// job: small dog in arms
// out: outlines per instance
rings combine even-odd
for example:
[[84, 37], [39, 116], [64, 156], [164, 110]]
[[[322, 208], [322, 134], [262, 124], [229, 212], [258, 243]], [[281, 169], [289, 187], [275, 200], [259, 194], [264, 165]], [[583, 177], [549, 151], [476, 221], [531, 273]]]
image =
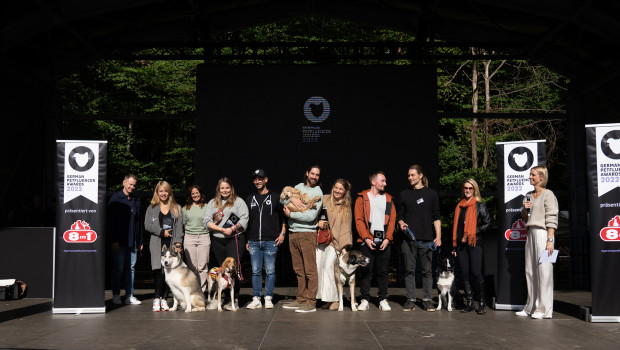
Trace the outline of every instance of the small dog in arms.
[[453, 300], [452, 289], [455, 277], [454, 272], [454, 256], [451, 254], [445, 254], [440, 260], [440, 273], [437, 281], [437, 285], [439, 292], [437, 311], [442, 308], [442, 301], [446, 302], [448, 311], [453, 311]]
[[208, 281], [208, 302], [210, 306], [215, 296], [215, 292], [217, 292], [217, 307], [218, 311], [222, 312], [221, 292], [228, 288], [230, 289], [231, 301], [231, 310], [236, 312], [238, 308], [235, 304], [234, 287], [237, 270], [236, 262], [234, 258], [228, 256], [219, 268], [215, 267], [210, 270]]
[[206, 301], [196, 276], [187, 266], [183, 261], [180, 253], [174, 248], [170, 249], [164, 244], [161, 254], [161, 263], [165, 273], [165, 280], [173, 294], [174, 304], [170, 311], [175, 311], [180, 306], [187, 313], [194, 311], [206, 311]]
[[360, 251], [354, 250], [350, 250], [352, 245], [348, 245], [343, 247], [334, 264], [334, 274], [338, 290], [339, 302], [338, 311], [343, 311], [343, 289], [346, 284], [349, 284], [350, 288], [351, 304], [352, 311], [357, 311], [357, 307], [355, 299], [355, 271], [360, 266], [365, 266], [369, 263], [370, 259], [362, 254]]

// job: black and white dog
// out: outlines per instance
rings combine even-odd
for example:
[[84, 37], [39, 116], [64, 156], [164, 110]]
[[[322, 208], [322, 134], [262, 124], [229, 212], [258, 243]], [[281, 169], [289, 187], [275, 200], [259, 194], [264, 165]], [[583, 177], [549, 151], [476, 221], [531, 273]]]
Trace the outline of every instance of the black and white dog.
[[437, 281], [437, 285], [439, 293], [437, 310], [440, 310], [442, 307], [442, 301], [446, 302], [448, 311], [453, 311], [453, 299], [452, 290], [455, 278], [454, 271], [454, 263], [455, 257], [451, 254], [445, 254], [441, 256], [439, 264], [440, 271], [439, 276]]

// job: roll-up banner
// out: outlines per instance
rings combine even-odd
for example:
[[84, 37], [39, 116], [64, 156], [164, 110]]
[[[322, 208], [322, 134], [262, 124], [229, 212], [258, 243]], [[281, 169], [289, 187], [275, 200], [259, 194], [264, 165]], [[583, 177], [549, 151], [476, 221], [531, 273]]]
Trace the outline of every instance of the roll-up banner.
[[620, 322], [620, 281], [617, 277], [620, 263], [620, 124], [600, 124], [598, 125], [586, 125], [586, 142], [589, 208], [591, 259], [591, 279], [592, 301], [591, 322]]
[[105, 238], [103, 234], [105, 230], [107, 141], [79, 141], [57, 140], [57, 194], [55, 274], [53, 304], [53, 313], [105, 313]]
[[532, 167], [546, 164], [545, 145], [545, 140], [537, 140], [533, 141], [503, 142], [496, 143], [498, 164], [498, 207], [497, 218], [499, 230], [502, 235], [498, 240], [497, 298], [494, 307], [499, 310], [521, 310], [525, 304], [527, 297], [527, 289], [525, 277], [525, 264], [524, 249], [527, 236], [527, 231], [521, 217], [521, 211], [524, 195], [534, 188], [529, 182], [529, 172]]

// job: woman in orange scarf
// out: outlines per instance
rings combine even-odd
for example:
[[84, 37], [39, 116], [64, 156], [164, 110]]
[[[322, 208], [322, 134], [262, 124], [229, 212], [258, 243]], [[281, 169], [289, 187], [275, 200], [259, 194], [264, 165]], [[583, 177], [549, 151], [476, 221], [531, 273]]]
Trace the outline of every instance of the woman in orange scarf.
[[483, 255], [482, 240], [482, 234], [487, 230], [490, 225], [490, 217], [487, 209], [481, 198], [478, 183], [473, 179], [470, 178], [464, 181], [462, 189], [463, 195], [461, 200], [456, 207], [454, 218], [452, 242], [454, 249], [453, 253], [456, 257], [457, 263], [460, 268], [467, 303], [462, 312], [469, 312], [474, 310], [473, 302], [472, 281], [477, 287], [480, 298], [478, 311], [478, 314], [485, 314], [485, 293], [484, 278], [482, 268]]

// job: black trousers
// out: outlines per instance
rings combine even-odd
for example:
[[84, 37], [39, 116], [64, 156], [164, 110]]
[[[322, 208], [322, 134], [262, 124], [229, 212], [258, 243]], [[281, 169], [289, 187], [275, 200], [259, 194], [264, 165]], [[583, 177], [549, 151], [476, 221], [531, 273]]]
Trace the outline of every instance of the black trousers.
[[361, 298], [370, 301], [370, 290], [372, 277], [374, 273], [378, 287], [378, 296], [380, 300], [387, 299], [388, 293], [388, 271], [390, 260], [391, 244], [388, 244], [384, 251], [369, 249], [367, 245], [363, 244], [360, 248], [360, 250], [364, 256], [368, 257], [370, 260], [367, 266], [361, 268], [361, 273], [360, 290]]
[[153, 272], [154, 278], [155, 298], [160, 298], [167, 299], [170, 291], [169, 287], [165, 281], [165, 274], [162, 268], [158, 269], [154, 269]]
[[461, 278], [462, 282], [479, 283], [484, 282], [484, 277], [482, 269], [483, 255], [483, 248], [479, 244], [474, 247], [467, 244], [462, 244], [456, 247], [457, 260], [461, 273]]
[[[241, 260], [246, 249], [246, 242], [245, 235], [240, 234], [236, 243], [234, 236], [233, 238], [220, 238], [211, 236], [211, 248], [215, 258], [215, 264], [211, 266], [220, 267], [226, 258], [230, 257], [234, 258], [240, 270], [241, 270]], [[235, 280], [235, 295], [237, 299], [240, 291], [240, 284], [237, 277]], [[238, 246], [238, 252], [236, 251]]]

